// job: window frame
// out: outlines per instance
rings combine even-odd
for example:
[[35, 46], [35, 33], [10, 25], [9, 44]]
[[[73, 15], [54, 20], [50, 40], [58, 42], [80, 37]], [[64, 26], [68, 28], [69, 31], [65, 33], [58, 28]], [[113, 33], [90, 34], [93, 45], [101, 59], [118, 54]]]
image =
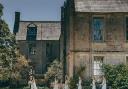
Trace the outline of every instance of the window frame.
[[[92, 20], [91, 25], [91, 35], [92, 41], [97, 43], [101, 43], [105, 42], [105, 24], [106, 26], [105, 19], [105, 15], [93, 15], [92, 18], [91, 22]], [[94, 26], [93, 28], [93, 22], [94, 18], [103, 18], [103, 25], [102, 36], [102, 40], [94, 40], [94, 35], [93, 34], [94, 28], [93, 30]]]
[[[36, 43], [35, 42], [31, 42], [29, 43], [28, 44], [28, 49], [29, 55], [36, 55]], [[32, 52], [31, 52], [30, 48], [31, 50], [33, 47], [34, 51]]]
[[125, 58], [125, 63], [128, 64], [128, 58], [127, 60], [128, 56], [127, 54]]
[[[46, 43], [46, 57], [51, 58], [52, 56], [52, 52], [53, 44], [51, 43]], [[48, 46], [48, 47], [47, 48], [47, 46]]]
[[[37, 37], [37, 26], [34, 24], [32, 23], [28, 25], [27, 28], [26, 40], [29, 41], [36, 41]], [[29, 34], [29, 30], [30, 32], [34, 27], [35, 29], [33, 30], [35, 30], [34, 34]], [[30, 39], [30, 37], [31, 37], [31, 38]], [[33, 38], [34, 38], [34, 39], [33, 40]]]
[[[103, 68], [95, 68], [95, 57], [101, 57], [102, 59], [99, 59], [102, 60], [102, 66], [104, 62], [105, 57], [104, 56], [98, 56], [97, 54], [96, 56], [93, 56], [93, 74], [94, 76], [101, 76], [104, 75], [103, 71], [102, 70], [103, 70]], [[101, 72], [101, 74], [98, 75], [96, 74], [96, 75], [94, 71], [97, 70]], [[100, 64], [101, 62], [100, 63], [96, 63], [97, 65]], [[102, 71], [102, 72], [101, 72]]]
[[125, 40], [128, 44], [127, 33], [127, 27], [126, 20], [128, 17], [128, 15], [125, 15], [124, 21], [125, 25], [125, 33], [124, 31], [125, 35]]

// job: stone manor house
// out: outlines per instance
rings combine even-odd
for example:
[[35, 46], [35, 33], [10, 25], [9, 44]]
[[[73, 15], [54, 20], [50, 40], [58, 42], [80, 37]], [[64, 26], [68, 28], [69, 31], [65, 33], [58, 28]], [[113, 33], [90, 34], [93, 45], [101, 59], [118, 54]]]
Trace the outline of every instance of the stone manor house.
[[17, 14], [16, 17], [14, 29], [14, 32], [19, 45], [20, 51], [25, 55], [34, 63], [37, 73], [43, 73], [47, 67], [48, 61], [58, 58], [62, 59], [64, 63], [64, 74], [68, 74], [71, 78], [75, 72], [76, 73], [78, 67], [83, 66], [87, 67], [86, 68], [85, 77], [90, 77], [94, 76], [97, 78], [100, 76], [105, 75], [103, 74], [101, 65], [104, 64], [113, 64], [128, 63], [128, 0], [67, 0], [61, 8], [61, 20], [60, 22], [56, 21], [20, 21]]
[[73, 76], [74, 73], [76, 73], [78, 67], [85, 66], [86, 66], [86, 70], [84, 76], [88, 77], [92, 77], [93, 75], [96, 79], [97, 78], [103, 75], [101, 64], [113, 64], [128, 63], [128, 0], [67, 0], [62, 8], [61, 17], [62, 15], [61, 22], [62, 31], [61, 34], [61, 38], [64, 45], [61, 49], [65, 50], [64, 51], [65, 73], [69, 75], [69, 76]]
[[33, 66], [34, 71], [35, 69], [35, 74], [41, 74], [46, 72], [47, 68], [48, 65], [55, 59], [59, 59], [60, 55], [59, 49], [60, 44], [59, 40], [61, 32], [61, 28], [60, 21], [22, 21], [20, 18], [20, 12], [16, 12], [15, 14], [15, 18], [14, 31], [13, 31], [16, 36], [16, 40], [17, 40], [20, 53], [22, 53], [29, 61], [31, 66]]

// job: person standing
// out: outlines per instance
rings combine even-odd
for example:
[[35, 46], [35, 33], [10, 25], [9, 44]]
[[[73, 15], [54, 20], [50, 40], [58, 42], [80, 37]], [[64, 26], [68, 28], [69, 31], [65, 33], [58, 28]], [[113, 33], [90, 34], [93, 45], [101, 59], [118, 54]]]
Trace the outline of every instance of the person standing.
[[31, 89], [37, 89], [36, 83], [35, 82], [35, 78], [32, 76], [30, 76], [30, 79], [28, 83], [30, 88]]
[[58, 82], [55, 77], [54, 88], [52, 89], [58, 89]]
[[64, 89], [69, 89], [68, 83], [69, 81], [68, 77], [66, 75], [65, 80]]
[[80, 77], [79, 78], [78, 89], [82, 89], [82, 84], [81, 86], [82, 82], [82, 81]]
[[103, 77], [102, 88], [102, 89], [106, 89], [106, 80], [104, 76]]
[[92, 85], [92, 89], [96, 89], [95, 80], [94, 76], [93, 78]]

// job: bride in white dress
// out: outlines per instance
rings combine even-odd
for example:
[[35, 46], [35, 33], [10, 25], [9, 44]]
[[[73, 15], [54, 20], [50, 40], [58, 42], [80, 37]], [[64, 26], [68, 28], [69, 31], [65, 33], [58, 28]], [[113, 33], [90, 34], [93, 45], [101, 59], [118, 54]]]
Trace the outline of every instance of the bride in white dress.
[[92, 89], [96, 89], [95, 80], [93, 77], [92, 85]]
[[82, 89], [82, 84], [81, 86], [82, 81], [80, 77], [79, 78], [78, 89]]
[[102, 89], [106, 89], [106, 81], [105, 77], [103, 77], [102, 88]]
[[69, 89], [68, 83], [69, 81], [68, 82], [68, 77], [66, 75], [65, 80], [64, 89]]
[[34, 77], [32, 76], [30, 76], [30, 79], [28, 83], [30, 87], [30, 89], [37, 89], [37, 88]]
[[58, 89], [58, 82], [55, 77], [54, 88], [52, 89]]

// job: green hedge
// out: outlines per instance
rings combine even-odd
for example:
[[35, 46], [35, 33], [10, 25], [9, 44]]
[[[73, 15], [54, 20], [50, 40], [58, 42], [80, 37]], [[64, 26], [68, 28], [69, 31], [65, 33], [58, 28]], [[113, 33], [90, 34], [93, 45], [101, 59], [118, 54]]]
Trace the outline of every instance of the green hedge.
[[[13, 89], [31, 89], [28, 87], [22, 87], [20, 88], [10, 88]], [[50, 88], [44, 87], [38, 87], [38, 89], [48, 89]], [[8, 87], [2, 87], [4, 88], [0, 88], [1, 89], [11, 89]]]

